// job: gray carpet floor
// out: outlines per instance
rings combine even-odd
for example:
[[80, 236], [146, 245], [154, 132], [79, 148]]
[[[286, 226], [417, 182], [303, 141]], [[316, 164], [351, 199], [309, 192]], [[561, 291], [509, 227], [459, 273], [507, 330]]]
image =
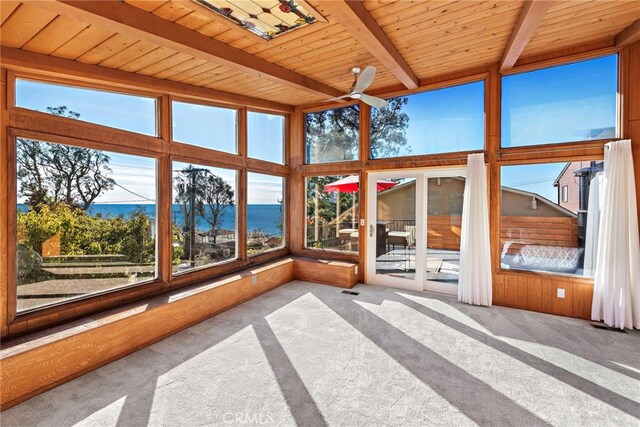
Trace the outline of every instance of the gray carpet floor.
[[640, 426], [640, 332], [622, 333], [596, 329], [584, 321], [498, 307], [487, 308], [464, 305], [449, 297], [363, 285], [356, 286], [357, 296], [343, 294], [338, 288], [302, 282], [292, 282], [129, 356], [1, 413], [1, 426], [192, 426], [207, 425], [394, 426], [539, 425], [578, 426]]

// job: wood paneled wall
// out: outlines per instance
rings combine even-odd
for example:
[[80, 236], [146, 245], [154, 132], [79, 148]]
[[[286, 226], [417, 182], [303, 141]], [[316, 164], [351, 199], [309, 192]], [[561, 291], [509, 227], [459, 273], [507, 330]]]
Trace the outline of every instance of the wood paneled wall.
[[[504, 239], [500, 214], [500, 167], [517, 164], [599, 159], [603, 157], [605, 140], [505, 149], [500, 148], [500, 119], [501, 75], [496, 64], [483, 68], [464, 71], [432, 79], [418, 90], [426, 90], [484, 79], [485, 89], [486, 134], [484, 151], [489, 173], [491, 244], [493, 271], [493, 304], [587, 319], [589, 318], [593, 291], [593, 279], [549, 273], [517, 272], [500, 269], [501, 243]], [[316, 105], [296, 109], [293, 115], [291, 132], [292, 176], [289, 198], [297, 206], [304, 206], [304, 176], [361, 173], [360, 218], [366, 218], [366, 175], [371, 170], [441, 167], [465, 164], [468, 153], [456, 153], [432, 156], [418, 156], [400, 159], [369, 160], [369, 132], [360, 132], [360, 161], [337, 164], [304, 165], [304, 113], [339, 106], [335, 105]], [[510, 73], [515, 73], [618, 52], [620, 56], [620, 91], [622, 98], [620, 125], [623, 137], [632, 139], [636, 179], [636, 190], [640, 201], [640, 78], [640, 41], [623, 49], [616, 49], [611, 42], [577, 46], [530, 58], [523, 58]], [[358, 256], [304, 249], [304, 237], [305, 211], [301, 209], [291, 215], [289, 221], [292, 253], [311, 257], [337, 259], [359, 263], [359, 281], [366, 281], [364, 266], [366, 255], [366, 244], [361, 244]], [[361, 104], [361, 128], [367, 129], [369, 111], [367, 105]], [[390, 93], [377, 93], [381, 96], [396, 96], [410, 93], [409, 91], [397, 90]], [[366, 242], [367, 237], [364, 227], [360, 227], [360, 242]], [[558, 289], [565, 289], [565, 298], [557, 298]], [[573, 234], [566, 239], [575, 239]]]
[[178, 290], [108, 313], [89, 322], [69, 325], [28, 342], [4, 346], [1, 354], [0, 391], [0, 409], [5, 409], [129, 354], [256, 296], [269, 291], [294, 279], [294, 260], [289, 257], [270, 264], [184, 290]]

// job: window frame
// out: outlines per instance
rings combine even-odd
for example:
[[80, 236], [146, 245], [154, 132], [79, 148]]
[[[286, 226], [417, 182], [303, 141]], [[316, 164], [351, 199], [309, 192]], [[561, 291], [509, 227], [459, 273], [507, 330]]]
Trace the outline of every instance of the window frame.
[[[246, 158], [258, 162], [262, 162], [282, 166], [289, 166], [289, 144], [288, 144], [290, 128], [290, 115], [262, 110], [248, 107], [244, 110], [246, 111], [246, 129], [247, 137]], [[283, 157], [282, 163], [278, 163], [249, 156], [249, 132], [248, 119], [249, 113], [254, 113], [271, 115], [283, 117], [283, 145], [282, 149]]]
[[502, 179], [501, 172], [503, 167], [535, 165], [554, 163], [568, 163], [576, 161], [585, 161], [589, 160], [600, 161], [604, 160], [604, 144], [599, 144], [602, 148], [602, 152], [582, 155], [568, 155], [552, 158], [537, 158], [529, 160], [509, 161], [502, 163], [498, 162], [496, 165], [496, 170], [493, 188], [498, 188], [498, 207], [493, 214], [497, 216], [497, 222], [498, 228], [496, 241], [491, 244], [494, 249], [498, 260], [491, 259], [494, 261], [494, 270], [501, 274], [508, 275], [517, 275], [552, 279], [554, 278], [568, 280], [575, 282], [593, 284], [594, 277], [587, 276], [581, 276], [573, 274], [538, 270], [512, 269], [508, 269], [502, 268], [501, 261], [501, 255], [503, 248], [501, 241], [500, 234], [502, 227]]
[[[278, 247], [269, 249], [258, 253], [249, 255], [246, 248], [245, 252], [247, 259], [255, 259], [266, 254], [270, 254], [275, 252], [288, 251], [289, 243], [288, 222], [289, 218], [289, 214], [287, 207], [289, 203], [288, 192], [288, 180], [287, 176], [271, 173], [267, 173], [263, 171], [255, 171], [247, 168], [247, 190], [246, 192], [248, 200], [248, 177], [249, 173], [278, 177], [282, 179], [282, 195], [283, 199], [282, 206], [282, 235], [281, 239], [282, 245]], [[245, 214], [246, 233], [245, 241], [248, 241], [248, 235], [249, 231], [248, 226], [248, 201], [247, 199]]]
[[[454, 87], [483, 82], [483, 95], [482, 99], [483, 107], [483, 133], [482, 131], [483, 142], [482, 147], [477, 149], [457, 151], [448, 151], [440, 153], [422, 154], [413, 154], [404, 156], [386, 157], [375, 158], [372, 156], [371, 137], [371, 127], [369, 126], [367, 130], [368, 150], [367, 157], [369, 161], [382, 163], [392, 161], [398, 162], [407, 161], [413, 158], [417, 158], [458, 157], [473, 153], [486, 152], [489, 133], [488, 112], [489, 106], [487, 101], [489, 93], [487, 92], [489, 73], [483, 73], [479, 75], [472, 75], [466, 78], [454, 79], [438, 84], [426, 86], [419, 90], [394, 94], [387, 96], [383, 96], [385, 100], [402, 97], [449, 89]], [[367, 125], [371, 122], [372, 107], [367, 107], [368, 112]]]
[[[507, 151], [518, 152], [535, 152], [543, 150], [551, 150], [562, 151], [566, 147], [583, 147], [587, 148], [591, 145], [602, 145], [607, 142], [615, 140], [620, 140], [625, 133], [624, 121], [626, 112], [624, 106], [622, 94], [628, 84], [625, 79], [624, 71], [625, 65], [625, 59], [620, 48], [607, 48], [575, 55], [570, 55], [557, 60], [551, 59], [515, 67], [500, 73], [500, 87], [498, 103], [498, 134], [500, 135], [497, 148], [499, 154]], [[548, 69], [597, 59], [616, 54], [617, 68], [617, 84], [616, 103], [615, 136], [610, 138], [554, 142], [531, 145], [504, 147], [502, 143], [502, 101], [503, 97], [502, 84], [505, 77]]]
[[[306, 224], [307, 212], [307, 200], [308, 196], [307, 187], [307, 179], [315, 177], [331, 177], [345, 175], [358, 175], [360, 183], [365, 175], [362, 171], [352, 173], [341, 171], [327, 171], [329, 172], [311, 173], [303, 174], [304, 198], [304, 208], [302, 211], [305, 226], [303, 227], [302, 248], [303, 253], [312, 255], [313, 257], [324, 256], [329, 256], [329, 258], [341, 259], [353, 261], [354, 260], [359, 260], [361, 253], [363, 253], [365, 244], [360, 244], [357, 251], [343, 251], [335, 249], [319, 248], [312, 248], [307, 246], [307, 240], [306, 236], [307, 230]], [[357, 194], [358, 196], [358, 225], [359, 241], [363, 242], [360, 223], [360, 218], [363, 218], [364, 209], [361, 204], [361, 198], [363, 191], [363, 187], [359, 186]]]
[[[362, 152], [363, 130], [363, 113], [365, 109], [361, 103], [356, 100], [352, 100], [347, 102], [342, 103], [318, 106], [314, 108], [310, 108], [302, 110], [302, 144], [303, 164], [308, 167], [314, 167], [318, 168], [325, 167], [335, 167], [342, 164], [351, 164], [358, 165], [364, 160], [362, 157], [363, 153]], [[358, 152], [355, 159], [347, 160], [343, 160], [324, 162], [311, 163], [307, 155], [307, 140], [306, 136], [307, 132], [307, 122], [306, 117], [307, 115], [337, 109], [351, 107], [356, 105], [359, 107], [358, 114], [358, 139], [357, 137]]]
[[109, 295], [124, 293], [132, 290], [145, 289], [156, 286], [161, 283], [162, 258], [159, 245], [161, 228], [159, 220], [156, 222], [155, 267], [155, 274], [154, 278], [104, 291], [89, 294], [75, 298], [17, 312], [17, 265], [18, 255], [15, 249], [17, 244], [17, 192], [18, 188], [17, 169], [17, 139], [23, 138], [58, 144], [109, 151], [114, 153], [138, 156], [153, 159], [156, 165], [156, 218], [160, 217], [160, 189], [158, 185], [160, 153], [133, 148], [129, 150], [119, 146], [114, 146], [107, 143], [25, 130], [8, 127], [7, 143], [7, 171], [8, 175], [6, 201], [8, 217], [8, 228], [7, 241], [9, 258], [7, 267], [8, 281], [8, 322], [24, 318], [30, 318], [39, 314], [46, 315], [57, 311], [62, 306], [76, 306], [91, 300], [99, 301]]
[[[47, 118], [72, 121], [75, 123], [82, 123], [82, 125], [89, 128], [94, 127], [98, 129], [107, 129], [119, 132], [126, 132], [138, 136], [149, 138], [161, 139], [165, 137], [163, 133], [161, 103], [161, 94], [148, 91], [127, 88], [126, 90], [100, 83], [88, 83], [81, 80], [60, 77], [44, 76], [28, 72], [16, 72], [8, 69], [7, 76], [7, 109], [12, 110], [23, 111], [35, 114], [40, 114]], [[149, 135], [133, 131], [79, 119], [78, 120], [60, 116], [56, 116], [48, 113], [23, 107], [17, 105], [17, 80], [23, 80], [38, 83], [61, 86], [86, 90], [141, 97], [154, 99], [155, 103], [155, 135]]]
[[[182, 97], [170, 96], [169, 103], [170, 115], [170, 119], [168, 124], [171, 137], [170, 143], [173, 145], [179, 144], [197, 150], [205, 150], [210, 152], [219, 153], [226, 156], [246, 157], [246, 149], [243, 145], [243, 137], [242, 132], [244, 132], [243, 125], [246, 125], [246, 108], [239, 106], [233, 106], [227, 105], [213, 101], [199, 100], [195, 100]], [[235, 146], [236, 152], [230, 152], [191, 143], [175, 139], [174, 135], [173, 104], [175, 102], [186, 104], [190, 104], [221, 109], [234, 110], [236, 115], [235, 137]]]
[[568, 202], [568, 185], [563, 185], [561, 191], [562, 193], [561, 198], [561, 202], [566, 203]]
[[[175, 272], [172, 271], [170, 281], [188, 275], [199, 272], [226, 266], [228, 264], [233, 264], [243, 260], [242, 254], [240, 248], [240, 244], [238, 236], [240, 235], [240, 212], [239, 203], [240, 197], [239, 192], [240, 176], [242, 173], [242, 169], [230, 167], [229, 165], [221, 166], [218, 164], [213, 164], [204, 160], [197, 162], [190, 160], [180, 160], [180, 157], [172, 157], [169, 164], [180, 163], [186, 163], [191, 165], [216, 168], [219, 169], [226, 169], [235, 172], [235, 187], [234, 191], [235, 195], [235, 230], [236, 236], [235, 257], [217, 263], [209, 264], [198, 267], [191, 268], [187, 270]], [[174, 179], [173, 167], [171, 167], [171, 206], [173, 206], [174, 199], [173, 196], [173, 177]], [[171, 227], [173, 227], [173, 209], [170, 210], [169, 215]]]
[[[133, 300], [218, 277], [254, 265], [272, 261], [289, 253], [288, 233], [284, 237], [284, 246], [247, 258], [245, 241], [238, 239], [237, 259], [172, 276], [171, 269], [171, 232], [171, 196], [163, 195], [162, 189], [171, 184], [171, 161], [193, 162], [210, 166], [236, 170], [237, 216], [238, 235], [246, 235], [246, 223], [242, 222], [241, 212], [246, 212], [246, 191], [239, 191], [242, 183], [246, 183], [247, 171], [280, 176], [284, 179], [284, 201], [289, 201], [288, 184], [291, 171], [288, 165], [291, 133], [291, 117], [292, 113], [266, 107], [249, 107], [238, 103], [225, 103], [165, 90], [161, 92], [128, 85], [110, 84], [87, 79], [83, 76], [72, 75], [59, 77], [40, 70], [18, 71], [2, 68], [6, 79], [6, 94], [2, 100], [3, 117], [7, 118], [2, 127], [7, 144], [0, 148], [0, 161], [8, 166], [0, 175], [8, 177], [9, 191], [0, 195], [2, 201], [7, 201], [7, 233], [0, 232], [1, 243], [6, 254], [8, 279], [3, 291], [7, 298], [0, 317], [3, 324], [3, 337], [19, 335], [109, 308], [121, 306]], [[49, 142], [94, 148], [121, 154], [137, 155], [152, 158], [156, 161], [156, 277], [133, 285], [100, 292], [17, 313], [17, 279], [11, 269], [17, 273], [17, 252], [9, 249], [16, 244], [17, 182], [15, 158], [17, 137], [43, 140]], [[156, 135], [152, 136], [90, 122], [61, 117], [16, 106], [15, 87], [17, 78], [86, 89], [155, 98]], [[238, 153], [234, 154], [172, 141], [172, 100], [236, 110], [236, 144]], [[284, 116], [284, 140], [285, 164], [277, 164], [247, 157], [246, 113], [249, 108], [253, 111]], [[288, 226], [288, 217], [285, 211], [284, 222]]]

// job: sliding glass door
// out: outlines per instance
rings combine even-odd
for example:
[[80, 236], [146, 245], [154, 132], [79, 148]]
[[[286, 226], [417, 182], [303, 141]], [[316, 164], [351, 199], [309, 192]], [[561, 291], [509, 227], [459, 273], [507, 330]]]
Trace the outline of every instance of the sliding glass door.
[[465, 180], [464, 176], [445, 176], [444, 171], [436, 172], [437, 177], [427, 177], [426, 189], [427, 193], [426, 202], [426, 272], [424, 289], [440, 293], [457, 294], [457, 289], [459, 273], [461, 225]]
[[465, 180], [463, 168], [430, 170], [381, 172], [370, 173], [368, 177], [368, 218], [366, 279], [367, 283], [413, 290], [425, 290], [456, 295], [459, 270], [460, 230]]

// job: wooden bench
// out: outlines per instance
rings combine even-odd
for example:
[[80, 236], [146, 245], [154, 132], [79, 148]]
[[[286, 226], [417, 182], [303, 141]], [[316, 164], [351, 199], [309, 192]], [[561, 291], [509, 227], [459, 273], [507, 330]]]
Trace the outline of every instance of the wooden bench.
[[347, 262], [323, 260], [313, 258], [295, 257], [294, 275], [296, 279], [346, 288], [351, 288], [358, 283], [357, 264]]

